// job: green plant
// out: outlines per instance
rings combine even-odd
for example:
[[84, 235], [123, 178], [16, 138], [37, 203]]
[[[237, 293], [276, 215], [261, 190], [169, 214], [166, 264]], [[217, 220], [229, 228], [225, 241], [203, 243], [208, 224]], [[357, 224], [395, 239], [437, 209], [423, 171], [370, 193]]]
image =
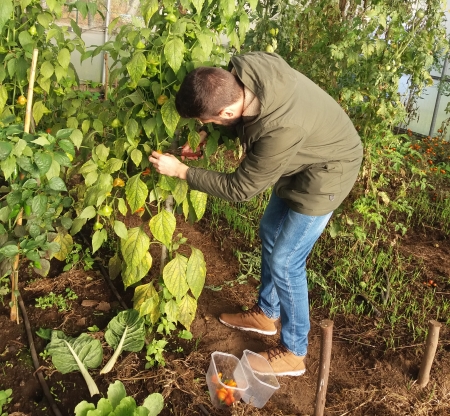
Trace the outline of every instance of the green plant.
[[75, 268], [79, 265], [82, 266], [84, 271], [92, 270], [94, 261], [90, 253], [90, 249], [91, 248], [87, 247], [83, 250], [82, 244], [74, 243], [71, 252], [67, 254], [66, 260], [66, 264], [63, 269], [65, 271], [72, 270], [70, 269]]
[[74, 371], [80, 371], [88, 386], [91, 397], [99, 393], [98, 387], [88, 372], [87, 368], [96, 368], [101, 365], [103, 357], [103, 353], [100, 341], [91, 337], [87, 334], [82, 334], [76, 338], [67, 337], [62, 331], [52, 330], [50, 341], [46, 348], [49, 355], [51, 355], [53, 364], [57, 370], [64, 374]]
[[114, 318], [109, 322], [105, 334], [105, 338], [107, 342], [115, 351], [114, 353], [108, 362], [100, 372], [101, 375], [111, 371], [122, 351], [131, 351], [135, 352], [139, 351], [143, 348], [145, 339], [144, 321], [136, 310], [132, 309], [130, 310], [122, 311]]
[[4, 406], [11, 402], [12, 398], [12, 389], [8, 389], [4, 390], [0, 390], [0, 408], [1, 416], [6, 416], [9, 414], [5, 412], [3, 412], [3, 406]]
[[69, 301], [78, 299], [78, 297], [74, 291], [70, 288], [65, 288], [65, 295], [61, 294], [56, 295], [52, 292], [44, 296], [36, 298], [36, 302], [35, 307], [43, 309], [51, 308], [54, 306], [56, 306], [60, 312], [67, 311], [71, 308]]
[[152, 393], [145, 399], [142, 406], [137, 406], [135, 400], [131, 397], [127, 396], [123, 383], [119, 380], [117, 380], [108, 387], [107, 398], [102, 398], [98, 401], [97, 406], [84, 400], [78, 404], [75, 409], [75, 416], [86, 416], [96, 414], [107, 416], [110, 415], [131, 415], [154, 416], [158, 415], [163, 410], [164, 404], [164, 400], [162, 395], [158, 393]]
[[158, 339], [154, 338], [147, 346], [147, 350], [146, 359], [148, 361], [145, 366], [146, 369], [153, 367], [157, 365], [161, 366], [165, 366], [165, 360], [163, 355], [166, 346], [168, 342], [164, 339]]

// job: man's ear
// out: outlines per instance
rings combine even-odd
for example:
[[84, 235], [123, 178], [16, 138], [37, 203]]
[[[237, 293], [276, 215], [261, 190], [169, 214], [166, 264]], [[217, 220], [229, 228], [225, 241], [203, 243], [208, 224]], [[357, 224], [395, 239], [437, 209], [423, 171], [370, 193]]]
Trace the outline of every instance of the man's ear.
[[235, 117], [235, 111], [232, 107], [228, 106], [229, 107], [226, 107], [219, 112], [219, 116], [223, 118], [230, 119], [236, 118]]

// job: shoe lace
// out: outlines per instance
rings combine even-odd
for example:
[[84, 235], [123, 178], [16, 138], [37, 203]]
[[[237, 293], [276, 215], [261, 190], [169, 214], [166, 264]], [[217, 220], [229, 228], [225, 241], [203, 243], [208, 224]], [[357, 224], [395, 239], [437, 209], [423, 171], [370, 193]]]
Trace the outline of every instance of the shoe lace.
[[243, 315], [263, 314], [265, 314], [264, 313], [260, 307], [258, 306], [260, 305], [255, 304], [251, 309], [247, 309], [249, 310], [243, 312]]
[[289, 352], [287, 348], [280, 344], [280, 345], [273, 347], [267, 350], [268, 360], [269, 361], [270, 361], [277, 358], [279, 356], [288, 354]]

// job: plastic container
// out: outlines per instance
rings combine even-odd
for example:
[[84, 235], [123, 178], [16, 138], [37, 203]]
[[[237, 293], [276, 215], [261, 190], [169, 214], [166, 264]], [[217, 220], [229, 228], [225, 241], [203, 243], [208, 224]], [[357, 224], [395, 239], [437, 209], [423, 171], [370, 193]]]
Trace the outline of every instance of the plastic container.
[[249, 385], [248, 389], [243, 393], [242, 400], [246, 403], [258, 408], [262, 408], [274, 393], [280, 386], [271, 366], [269, 362], [262, 356], [249, 350], [244, 350], [241, 362], [244, 373]]
[[248, 387], [248, 383], [246, 378], [240, 361], [236, 356], [229, 354], [215, 351], [211, 356], [211, 362], [206, 377], [212, 404], [217, 408], [226, 408], [236, 401], [239, 401]]

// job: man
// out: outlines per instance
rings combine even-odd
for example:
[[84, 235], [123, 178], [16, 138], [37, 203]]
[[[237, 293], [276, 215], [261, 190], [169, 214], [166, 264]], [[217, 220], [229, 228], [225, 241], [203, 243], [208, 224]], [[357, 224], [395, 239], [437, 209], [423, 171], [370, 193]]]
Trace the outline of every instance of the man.
[[188, 74], [182, 84], [176, 98], [176, 107], [182, 117], [195, 118], [203, 122], [235, 127], [246, 155], [235, 172], [226, 174], [187, 166], [174, 157], [153, 152], [149, 159], [159, 173], [186, 179], [191, 188], [231, 201], [247, 200], [273, 185], [273, 193], [260, 224], [260, 235], [262, 242], [261, 282], [258, 304], [248, 311], [236, 314], [222, 313], [219, 321], [229, 327], [273, 336], [277, 330], [275, 323], [281, 317], [280, 345], [261, 353], [270, 363], [276, 375], [300, 376], [305, 372], [304, 358], [307, 352], [308, 334], [310, 327], [306, 267], [306, 259], [334, 211], [349, 193], [357, 177], [362, 159], [362, 147], [360, 139], [349, 118], [335, 100], [305, 76], [293, 69], [278, 55], [258, 52], [231, 57], [231, 72], [218, 68], [200, 67]]

